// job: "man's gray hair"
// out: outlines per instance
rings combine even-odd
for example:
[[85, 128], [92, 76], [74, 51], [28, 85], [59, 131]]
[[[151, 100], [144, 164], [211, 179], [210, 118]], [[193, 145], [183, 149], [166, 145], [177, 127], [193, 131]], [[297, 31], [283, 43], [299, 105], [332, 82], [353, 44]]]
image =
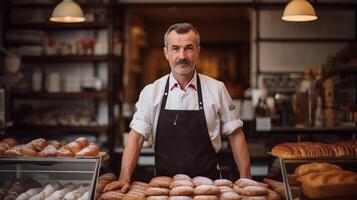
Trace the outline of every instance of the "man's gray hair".
[[183, 34], [187, 33], [192, 30], [196, 35], [197, 41], [197, 46], [201, 45], [200, 44], [200, 36], [196, 28], [194, 28], [191, 24], [187, 23], [177, 23], [172, 25], [171, 25], [165, 33], [164, 38], [164, 43], [166, 48], [167, 46], [167, 38], [168, 34], [172, 31], [174, 31], [179, 34]]

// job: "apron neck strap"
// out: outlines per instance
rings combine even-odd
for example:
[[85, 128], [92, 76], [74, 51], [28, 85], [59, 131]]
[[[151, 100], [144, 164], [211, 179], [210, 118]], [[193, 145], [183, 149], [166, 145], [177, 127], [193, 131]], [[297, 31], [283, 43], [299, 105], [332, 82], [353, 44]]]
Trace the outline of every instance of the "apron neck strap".
[[[201, 87], [200, 79], [198, 73], [196, 74], [197, 84], [198, 100], [199, 110], [203, 110], [203, 101]], [[169, 83], [170, 75], [169, 75], [166, 82], [165, 89], [164, 93], [163, 100], [161, 107], [161, 110], [164, 110], [166, 105], [168, 95], [169, 91]]]

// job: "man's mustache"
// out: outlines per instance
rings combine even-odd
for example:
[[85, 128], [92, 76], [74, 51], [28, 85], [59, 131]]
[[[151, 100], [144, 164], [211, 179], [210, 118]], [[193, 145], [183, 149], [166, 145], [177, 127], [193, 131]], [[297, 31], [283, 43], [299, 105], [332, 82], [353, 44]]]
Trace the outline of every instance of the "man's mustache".
[[188, 65], [191, 63], [186, 59], [181, 59], [179, 60], [174, 64], [178, 65], [183, 64]]

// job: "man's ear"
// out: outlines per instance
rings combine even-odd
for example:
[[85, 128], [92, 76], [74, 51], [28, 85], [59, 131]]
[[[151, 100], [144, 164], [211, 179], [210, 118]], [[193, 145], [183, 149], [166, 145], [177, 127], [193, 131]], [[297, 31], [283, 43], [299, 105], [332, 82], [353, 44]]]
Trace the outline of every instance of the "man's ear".
[[197, 47], [198, 55], [200, 55], [201, 47], [199, 46]]
[[168, 61], [168, 54], [167, 56], [168, 52], [168, 48], [165, 46], [164, 48], [163, 46], [163, 50], [166, 58]]

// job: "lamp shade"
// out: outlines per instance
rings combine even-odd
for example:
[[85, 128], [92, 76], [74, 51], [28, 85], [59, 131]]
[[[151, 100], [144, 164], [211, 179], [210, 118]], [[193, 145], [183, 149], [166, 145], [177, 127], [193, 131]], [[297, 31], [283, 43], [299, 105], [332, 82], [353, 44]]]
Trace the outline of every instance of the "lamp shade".
[[84, 16], [83, 11], [79, 5], [75, 2], [72, 0], [64, 0], [56, 6], [53, 11], [51, 16], [50, 21], [56, 22], [71, 23], [81, 22], [85, 21], [85, 17]]
[[316, 20], [317, 18], [315, 11], [312, 5], [306, 0], [291, 0], [287, 5], [284, 10], [284, 13], [282, 17], [282, 20], [287, 21], [296, 21], [294, 22], [309, 21]]

